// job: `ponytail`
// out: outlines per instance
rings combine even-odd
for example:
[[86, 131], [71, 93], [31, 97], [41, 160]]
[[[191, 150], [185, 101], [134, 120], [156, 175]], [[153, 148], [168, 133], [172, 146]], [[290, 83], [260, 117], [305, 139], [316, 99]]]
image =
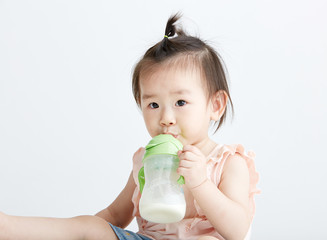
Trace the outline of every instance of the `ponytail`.
[[166, 57], [171, 55], [178, 50], [179, 50], [178, 46], [174, 46], [176, 45], [180, 45], [172, 40], [172, 38], [176, 36], [174, 35], [180, 36], [184, 36], [186, 35], [182, 29], [178, 28], [177, 28], [176, 24], [181, 17], [182, 16], [180, 13], [176, 13], [176, 14], [171, 16], [168, 20], [166, 25], [165, 32], [163, 40], [154, 46], [155, 47], [154, 52], [154, 58], [160, 61], [161, 60]]

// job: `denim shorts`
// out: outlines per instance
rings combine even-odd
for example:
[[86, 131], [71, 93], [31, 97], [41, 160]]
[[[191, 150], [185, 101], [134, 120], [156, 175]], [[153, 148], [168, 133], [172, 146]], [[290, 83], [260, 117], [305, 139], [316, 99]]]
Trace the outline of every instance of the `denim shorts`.
[[119, 240], [152, 240], [152, 239], [137, 233], [132, 232], [115, 226], [110, 223], [109, 224], [112, 228], [116, 235]]

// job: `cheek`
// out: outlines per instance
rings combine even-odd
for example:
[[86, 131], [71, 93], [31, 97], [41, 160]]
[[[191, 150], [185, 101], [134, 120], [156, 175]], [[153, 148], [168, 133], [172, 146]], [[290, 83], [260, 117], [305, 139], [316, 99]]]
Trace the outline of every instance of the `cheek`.
[[195, 130], [202, 127], [203, 125], [203, 127], [210, 123], [210, 117], [209, 117], [207, 112], [202, 109], [193, 109], [189, 111], [184, 113], [182, 116], [183, 121], [182, 125], [186, 128]]
[[199, 119], [200, 121], [200, 116], [194, 111], [183, 111], [180, 115], [179, 119], [178, 120], [178, 125], [183, 129], [188, 130], [188, 131], [196, 126], [198, 126], [199, 123], [200, 125]]
[[142, 115], [143, 113], [143, 118], [145, 123], [148, 124], [150, 119], [152, 118], [150, 118], [148, 113], [143, 112]]
[[149, 130], [155, 126], [156, 122], [156, 118], [155, 114], [151, 113], [147, 111], [143, 111], [145, 112], [142, 112], [144, 121], [146, 125], [146, 126], [148, 129]]

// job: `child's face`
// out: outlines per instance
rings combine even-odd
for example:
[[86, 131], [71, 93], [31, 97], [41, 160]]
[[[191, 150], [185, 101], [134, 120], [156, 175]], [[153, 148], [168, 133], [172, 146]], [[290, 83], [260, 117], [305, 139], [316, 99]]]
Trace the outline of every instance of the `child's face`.
[[141, 95], [140, 104], [146, 126], [149, 134], [153, 137], [159, 134], [171, 134], [183, 143], [183, 145], [189, 144], [200, 145], [208, 139], [208, 129], [214, 114], [212, 101], [208, 101], [205, 87], [199, 72], [193, 69], [185, 69], [175, 68], [171, 69], [165, 68], [156, 70], [152, 75], [141, 77], [140, 82], [140, 91]]

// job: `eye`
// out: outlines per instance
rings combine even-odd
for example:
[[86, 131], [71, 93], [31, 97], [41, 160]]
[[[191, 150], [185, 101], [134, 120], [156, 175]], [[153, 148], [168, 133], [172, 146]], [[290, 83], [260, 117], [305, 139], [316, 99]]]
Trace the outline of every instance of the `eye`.
[[153, 102], [149, 104], [149, 107], [153, 109], [158, 108], [159, 108], [159, 105], [157, 103]]
[[186, 101], [184, 100], [178, 100], [175, 105], [178, 106], [184, 106], [186, 103]]

